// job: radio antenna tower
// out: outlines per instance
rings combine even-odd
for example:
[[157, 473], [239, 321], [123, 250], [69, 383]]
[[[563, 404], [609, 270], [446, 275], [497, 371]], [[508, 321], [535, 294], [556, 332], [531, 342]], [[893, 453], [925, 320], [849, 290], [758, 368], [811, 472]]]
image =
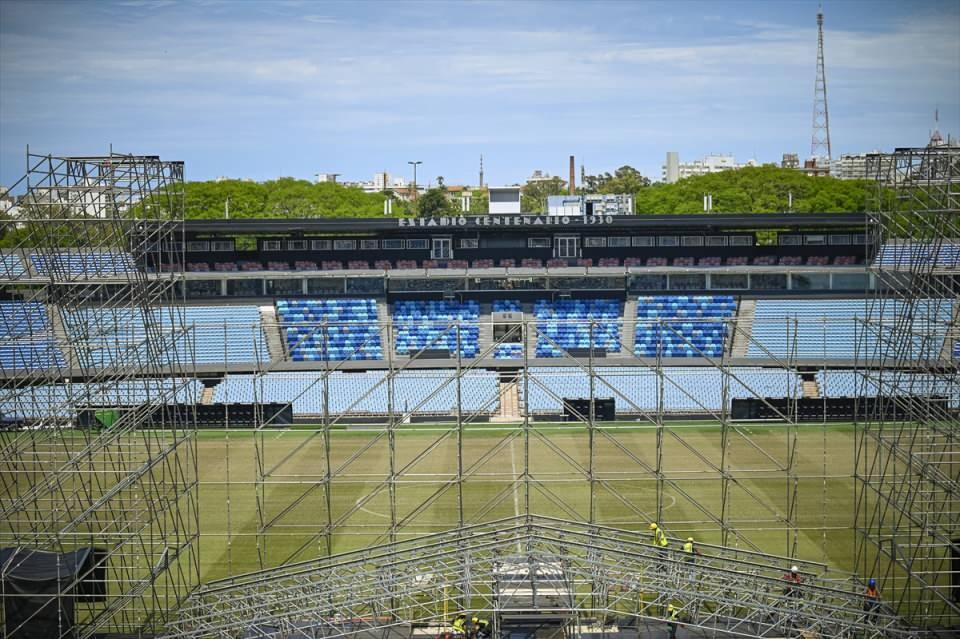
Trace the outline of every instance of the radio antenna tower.
[[818, 30], [818, 41], [817, 64], [814, 98], [811, 157], [827, 157], [827, 167], [832, 156], [831, 148], [824, 58], [823, 35], [823, 16], [821, 4], [818, 8], [817, 20]]

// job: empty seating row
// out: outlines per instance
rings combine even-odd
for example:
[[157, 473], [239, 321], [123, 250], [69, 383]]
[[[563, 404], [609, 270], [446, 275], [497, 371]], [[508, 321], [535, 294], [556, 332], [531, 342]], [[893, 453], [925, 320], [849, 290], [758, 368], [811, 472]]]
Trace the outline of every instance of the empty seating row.
[[901, 301], [893, 300], [757, 300], [752, 329], [752, 335], [747, 352], [748, 357], [760, 357], [829, 359], [878, 358], [894, 354], [913, 358], [940, 359], [948, 324], [953, 312], [953, 300], [938, 299], [922, 300], [911, 309], [912, 321], [906, 326], [902, 320], [906, 313]]
[[157, 378], [96, 383], [81, 383], [28, 386], [0, 391], [0, 419], [7, 421], [30, 419], [58, 418], [69, 419], [75, 418], [79, 409], [90, 407], [118, 407], [135, 405], [148, 402], [157, 405], [175, 403], [200, 403], [204, 386], [199, 380], [178, 378]]
[[66, 366], [65, 360], [58, 347], [44, 305], [38, 302], [12, 301], [2, 301], [0, 305], [0, 369], [5, 371], [44, 369]]
[[882, 391], [884, 396], [904, 395], [909, 396], [929, 396], [948, 397], [951, 408], [960, 408], [960, 379], [950, 373], [936, 375], [891, 369], [882, 371], [874, 371], [832, 370], [817, 370], [816, 379], [822, 396], [833, 398], [844, 397], [875, 397]]
[[31, 254], [31, 261], [38, 274], [60, 276], [68, 275], [109, 276], [134, 271], [136, 267], [130, 254], [118, 252], [103, 251], [101, 252], [77, 252], [37, 253]]
[[[393, 410], [397, 413], [447, 415], [456, 414], [458, 386], [462, 402], [462, 410], [468, 413], [493, 413], [499, 409], [498, 375], [488, 371], [465, 371], [458, 384], [455, 370], [408, 370], [399, 372], [391, 378], [383, 371], [369, 371], [358, 373], [332, 372], [325, 381], [322, 373], [271, 373], [263, 375], [229, 375], [214, 389], [213, 401], [219, 403], [281, 402], [291, 404], [295, 415], [323, 415], [326, 409], [331, 415], [353, 414], [362, 415], [388, 414], [390, 408], [388, 386], [393, 385]], [[326, 389], [328, 400], [324, 400]]]
[[[664, 367], [660, 377], [657, 370], [633, 367], [598, 367], [594, 369], [593, 397], [613, 397], [618, 413], [634, 413], [661, 410], [676, 413], [703, 413], [723, 410], [724, 385], [728, 399], [741, 398], [765, 398], [800, 397], [803, 383], [797, 374], [782, 370], [753, 367], [737, 367], [726, 369], [707, 367]], [[525, 404], [531, 413], [552, 414], [563, 412], [563, 398], [590, 398], [590, 379], [584, 370], [577, 368], [543, 368], [533, 367], [525, 384], [519, 384], [522, 395], [524, 386], [530, 392]]]
[[459, 342], [461, 357], [475, 358], [479, 351], [478, 335], [479, 303], [473, 299], [464, 302], [450, 301], [435, 301], [403, 300], [394, 303], [392, 316], [395, 328], [395, 350], [398, 355], [411, 355], [422, 349], [440, 349], [455, 353]]
[[935, 266], [949, 268], [960, 268], [960, 240], [954, 240], [935, 244], [919, 242], [890, 242], [882, 245], [875, 256], [874, 265], [882, 267], [903, 268], [931, 264]]
[[64, 322], [79, 365], [85, 367], [154, 363], [162, 365], [177, 365], [239, 363], [269, 360], [258, 307], [243, 305], [204, 307], [163, 307], [144, 312], [130, 309], [88, 308], [64, 313]]
[[288, 351], [293, 361], [358, 360], [383, 360], [383, 354], [376, 300], [369, 298], [359, 299], [338, 299], [278, 300], [276, 304], [277, 314], [285, 335]]
[[639, 297], [637, 301], [637, 320], [635, 334], [634, 355], [646, 357], [720, 357], [723, 353], [726, 339], [729, 333], [728, 320], [736, 315], [737, 305], [732, 296], [719, 295], [715, 296], [651, 296]]
[[557, 301], [537, 300], [533, 308], [537, 329], [536, 357], [562, 357], [568, 349], [585, 349], [589, 348], [602, 349], [609, 353], [619, 352], [621, 348], [620, 333], [622, 322], [622, 304], [620, 300], [597, 299], [575, 300], [566, 299]]
[[19, 255], [10, 253], [12, 254], [4, 254], [0, 255], [0, 278], [5, 279], [16, 279], [24, 277], [28, 275], [27, 270]]

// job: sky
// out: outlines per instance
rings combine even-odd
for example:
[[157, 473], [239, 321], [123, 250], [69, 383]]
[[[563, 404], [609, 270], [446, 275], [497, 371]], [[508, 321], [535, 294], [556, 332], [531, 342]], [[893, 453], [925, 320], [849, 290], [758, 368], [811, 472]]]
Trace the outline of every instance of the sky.
[[[188, 181], [224, 176], [262, 180], [285, 176], [309, 179], [318, 172], [337, 172], [347, 180], [368, 180], [381, 170], [410, 179], [408, 161], [419, 160], [418, 181], [475, 184], [482, 153], [487, 184], [522, 183], [535, 169], [566, 177], [569, 154], [592, 175], [628, 164], [657, 180], [667, 151], [678, 151], [682, 162], [713, 153], [731, 153], [740, 161], [779, 162], [783, 152], [810, 155], [817, 38], [817, 1], [601, 2], [317, 2], [302, 0], [126, 0], [113, 2], [0, 0], [0, 184], [11, 185], [24, 173], [25, 150], [58, 155], [93, 155], [115, 150], [185, 161]], [[833, 155], [925, 145], [938, 108], [941, 133], [960, 136], [960, 1], [825, 1], [826, 73]]]

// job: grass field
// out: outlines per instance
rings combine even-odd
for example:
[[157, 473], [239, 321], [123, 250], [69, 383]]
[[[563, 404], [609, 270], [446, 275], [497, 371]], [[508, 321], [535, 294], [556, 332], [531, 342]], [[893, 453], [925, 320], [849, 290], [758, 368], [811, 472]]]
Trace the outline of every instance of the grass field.
[[[645, 528], [657, 513], [658, 464], [662, 472], [661, 521], [670, 535], [720, 543], [720, 519], [738, 532], [730, 537], [730, 544], [755, 545], [765, 552], [789, 556], [794, 543], [790, 530], [797, 530], [796, 555], [844, 571], [853, 570], [854, 483], [852, 479], [855, 448], [853, 428], [849, 424], [807, 425], [797, 428], [795, 443], [787, 426], [746, 423], [730, 431], [724, 459], [721, 428], [711, 423], [670, 423], [662, 432], [662, 457], [657, 457], [657, 428], [630, 423], [605, 426], [594, 431], [592, 467], [589, 432], [580, 425], [536, 424], [526, 437], [517, 425], [471, 425], [463, 431], [463, 482], [458, 482], [457, 431], [448, 425], [399, 427], [392, 436], [395, 453], [391, 459], [391, 435], [380, 429], [333, 430], [326, 440], [322, 431], [306, 428], [262, 432], [207, 430], [198, 435], [202, 582], [288, 561], [306, 559], [327, 553], [325, 530], [333, 522], [332, 551], [339, 552], [385, 541], [392, 516], [398, 521], [397, 535], [413, 535], [456, 527], [462, 514], [465, 523], [508, 517], [529, 509], [537, 514], [585, 520], [593, 509], [596, 522], [632, 529]], [[730, 477], [724, 514], [720, 468]], [[787, 517], [792, 509], [795, 526], [788, 526]], [[391, 490], [397, 510], [391, 516]], [[392, 458], [394, 481], [389, 481]]]

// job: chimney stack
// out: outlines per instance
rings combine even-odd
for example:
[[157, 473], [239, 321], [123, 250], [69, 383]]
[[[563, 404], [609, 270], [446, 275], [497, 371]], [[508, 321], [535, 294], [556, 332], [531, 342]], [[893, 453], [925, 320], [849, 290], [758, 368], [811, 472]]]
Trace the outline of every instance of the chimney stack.
[[572, 154], [569, 158], [569, 170], [568, 195], [575, 195], [575, 158]]

